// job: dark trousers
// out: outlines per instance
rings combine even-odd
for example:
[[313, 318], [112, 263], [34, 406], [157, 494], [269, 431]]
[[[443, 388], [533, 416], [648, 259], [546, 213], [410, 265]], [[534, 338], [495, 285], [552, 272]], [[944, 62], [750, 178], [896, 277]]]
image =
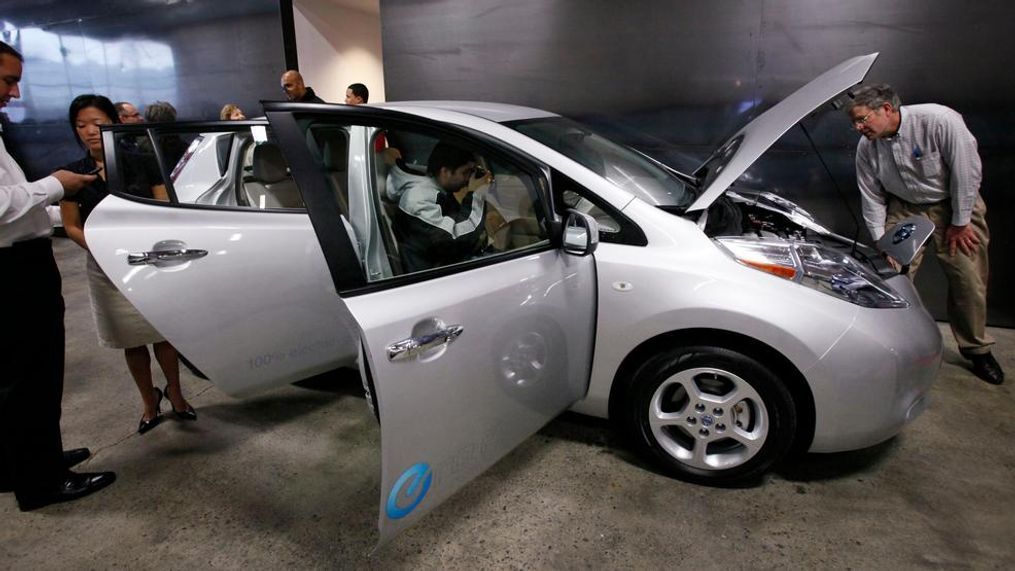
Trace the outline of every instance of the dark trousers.
[[67, 474], [63, 463], [60, 424], [64, 366], [64, 303], [61, 291], [61, 280], [48, 237], [17, 243], [12, 247], [0, 248], [0, 294], [3, 318], [0, 328], [0, 481], [14, 491], [19, 501], [55, 489]]

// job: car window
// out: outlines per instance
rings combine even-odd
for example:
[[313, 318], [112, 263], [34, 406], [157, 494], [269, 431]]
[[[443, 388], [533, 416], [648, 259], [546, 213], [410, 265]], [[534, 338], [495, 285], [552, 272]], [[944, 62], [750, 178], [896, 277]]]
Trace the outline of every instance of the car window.
[[684, 208], [690, 205], [695, 197], [694, 189], [676, 175], [632, 149], [616, 143], [598, 134], [588, 127], [572, 120], [560, 117], [513, 122], [507, 125], [559, 152], [614, 184], [651, 204]]
[[574, 209], [591, 216], [595, 219], [599, 227], [599, 237], [602, 242], [644, 246], [647, 242], [642, 231], [631, 221], [600, 199], [593, 193], [569, 177], [560, 172], [555, 170], [552, 175], [554, 201], [558, 211], [562, 216], [567, 209]]
[[220, 129], [148, 132], [117, 133], [117, 164], [120, 175], [119, 189], [123, 192], [144, 198], [158, 197], [160, 187], [164, 188], [172, 202], [211, 207], [232, 207], [262, 210], [303, 209], [304, 203], [287, 163], [268, 126], [253, 125]]
[[562, 191], [562, 200], [565, 206], [571, 209], [574, 209], [591, 216], [597, 221], [600, 234], [615, 234], [620, 232], [620, 225], [615, 219], [593, 203], [574, 190], [566, 189]]
[[368, 280], [373, 282], [515, 252], [521, 250], [550, 244], [538, 182], [539, 173], [530, 173], [505, 156], [477, 144], [471, 144], [459, 138], [449, 140], [430, 131], [336, 124], [333, 120], [299, 120], [311, 155], [326, 176], [340, 209], [348, 215]]

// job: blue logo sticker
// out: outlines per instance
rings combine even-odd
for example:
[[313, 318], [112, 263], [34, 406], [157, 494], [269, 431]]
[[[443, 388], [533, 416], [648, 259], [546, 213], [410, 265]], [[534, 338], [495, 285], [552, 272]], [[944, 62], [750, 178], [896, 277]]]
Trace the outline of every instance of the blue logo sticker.
[[893, 244], [898, 244], [903, 241], [907, 239], [912, 235], [916, 228], [916, 225], [912, 223], [907, 223], [903, 225], [894, 233], [892, 241]]
[[399, 478], [391, 489], [386, 506], [386, 513], [390, 519], [399, 519], [408, 515], [421, 503], [428, 492], [432, 482], [433, 473], [428, 464], [424, 463], [417, 463], [406, 470]]

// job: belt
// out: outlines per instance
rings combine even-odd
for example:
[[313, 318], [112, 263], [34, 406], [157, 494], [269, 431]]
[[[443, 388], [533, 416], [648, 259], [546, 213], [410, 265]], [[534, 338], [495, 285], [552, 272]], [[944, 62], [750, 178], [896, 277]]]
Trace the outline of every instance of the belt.
[[19, 249], [22, 248], [36, 248], [45, 247], [51, 243], [51, 238], [48, 236], [44, 236], [26, 240], [14, 242], [11, 248]]
[[0, 248], [0, 259], [8, 260], [17, 258], [37, 252], [52, 251], [51, 238], [47, 236], [15, 242], [11, 246]]

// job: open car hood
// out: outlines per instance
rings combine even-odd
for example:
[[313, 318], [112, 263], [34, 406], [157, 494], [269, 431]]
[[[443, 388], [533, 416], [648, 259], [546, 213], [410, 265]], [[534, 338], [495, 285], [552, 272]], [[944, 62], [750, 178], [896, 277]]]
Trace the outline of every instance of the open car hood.
[[862, 81], [878, 56], [876, 52], [871, 54], [851, 58], [830, 69], [760, 115], [723, 143], [693, 174], [702, 181], [703, 192], [685, 212], [692, 212], [706, 209], [758, 159], [769, 147], [798, 122], [816, 109]]

